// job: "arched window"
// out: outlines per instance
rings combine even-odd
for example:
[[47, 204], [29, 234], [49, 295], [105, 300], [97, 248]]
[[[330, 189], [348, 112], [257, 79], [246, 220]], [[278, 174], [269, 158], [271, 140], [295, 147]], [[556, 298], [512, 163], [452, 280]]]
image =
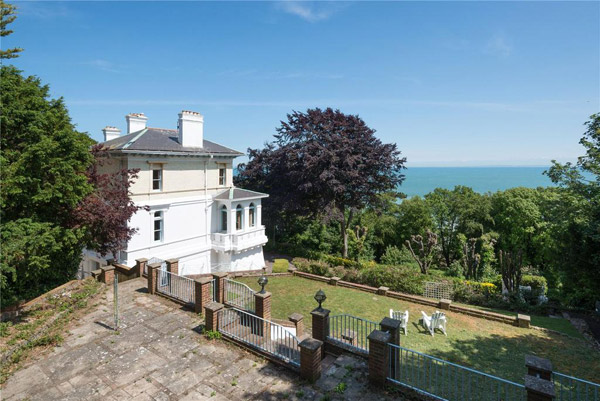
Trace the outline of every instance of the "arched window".
[[227, 230], [227, 225], [228, 217], [227, 208], [224, 204], [221, 209], [221, 231], [226, 232]]
[[255, 212], [255, 206], [252, 202], [249, 207], [249, 227], [255, 227], [256, 223]]
[[236, 208], [236, 230], [242, 230], [243, 228], [243, 210], [242, 206], [238, 204]]

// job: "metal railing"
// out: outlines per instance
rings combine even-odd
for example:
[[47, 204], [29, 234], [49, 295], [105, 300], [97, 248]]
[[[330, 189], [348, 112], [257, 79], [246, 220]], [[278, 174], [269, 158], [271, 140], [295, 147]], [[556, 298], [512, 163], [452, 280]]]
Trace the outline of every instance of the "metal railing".
[[216, 279], [212, 279], [210, 285], [210, 289], [211, 299], [213, 302], [217, 302], [217, 292], [216, 283]]
[[193, 304], [195, 301], [195, 290], [194, 281], [192, 279], [174, 274], [165, 270], [158, 270], [157, 291], [186, 303]]
[[327, 339], [332, 341], [341, 346], [352, 351], [357, 351], [363, 353], [368, 352], [369, 344], [367, 337], [372, 331], [380, 329], [380, 324], [375, 322], [350, 315], [344, 314], [329, 317], [329, 332]]
[[283, 326], [261, 318], [245, 311], [234, 308], [221, 309], [218, 313], [218, 330], [225, 335], [247, 344], [295, 366], [299, 368], [300, 362], [299, 339]]
[[389, 353], [389, 363], [388, 380], [397, 384], [438, 399], [447, 400], [480, 401], [478, 400], [494, 401], [523, 400], [527, 399], [525, 385], [516, 383], [472, 369], [430, 356], [392, 344], [388, 344]]
[[595, 383], [556, 372], [552, 372], [552, 380], [554, 384], [554, 389], [556, 397], [556, 400], [560, 401], [564, 400], [573, 401], [600, 401], [600, 384]]
[[254, 296], [255, 292], [248, 286], [246, 284], [229, 279], [224, 279], [224, 303], [242, 310], [253, 312], [255, 311], [255, 298]]

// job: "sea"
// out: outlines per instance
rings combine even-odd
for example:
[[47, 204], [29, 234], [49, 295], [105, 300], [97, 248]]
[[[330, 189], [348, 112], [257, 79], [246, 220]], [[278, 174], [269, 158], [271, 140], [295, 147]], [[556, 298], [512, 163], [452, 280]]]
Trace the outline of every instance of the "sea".
[[495, 192], [518, 186], [534, 188], [552, 186], [552, 182], [544, 173], [550, 166], [536, 167], [526, 166], [528, 167], [410, 167], [403, 171], [406, 177], [399, 190], [409, 197], [423, 196], [437, 188], [453, 189], [457, 185], [467, 186], [480, 193]]

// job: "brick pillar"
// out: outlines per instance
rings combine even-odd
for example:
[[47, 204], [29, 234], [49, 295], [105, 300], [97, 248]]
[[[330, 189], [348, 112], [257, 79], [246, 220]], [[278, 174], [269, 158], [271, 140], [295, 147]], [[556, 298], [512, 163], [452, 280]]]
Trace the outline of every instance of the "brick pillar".
[[386, 384], [389, 365], [389, 357], [388, 342], [390, 341], [391, 335], [388, 333], [378, 330], [374, 330], [368, 337], [369, 345], [368, 368], [368, 379], [371, 384], [379, 388], [383, 388]]
[[148, 259], [144, 258], [139, 258], [141, 259], [136, 259], [136, 277], [141, 277], [144, 275], [144, 271], [148, 261]]
[[194, 281], [195, 292], [194, 309], [196, 313], [203, 313], [204, 308], [208, 303], [212, 302], [211, 285], [212, 279], [208, 277], [203, 277]]
[[533, 376], [529, 375], [525, 375], [525, 387], [527, 394], [527, 401], [551, 401], [555, 399], [554, 384], [552, 381], [545, 380], [538, 377]]
[[335, 286], [337, 286], [339, 281], [342, 280], [338, 277], [331, 277], [329, 280], [329, 284]]
[[177, 259], [169, 259], [165, 261], [167, 266], [167, 271], [168, 271], [173, 274], [178, 275], [179, 275], [178, 270], [179, 272], [178, 265], [179, 260]]
[[551, 381], [553, 368], [550, 360], [532, 355], [525, 355], [525, 362], [527, 369], [527, 374], [533, 376], [541, 378], [541, 379]]
[[525, 377], [525, 386], [527, 394], [527, 401], [551, 401], [555, 398], [554, 388], [554, 384], [552, 381], [552, 363], [547, 359], [531, 355], [526, 355], [525, 362], [527, 369], [527, 373]]
[[227, 278], [228, 273], [224, 272], [217, 272], [212, 274], [213, 279], [215, 280], [216, 292], [216, 302], [220, 303], [224, 303], [225, 299], [224, 298], [224, 282], [225, 278]]
[[101, 281], [106, 284], [113, 284], [115, 272], [115, 267], [111, 265], [107, 266], [104, 266], [100, 268], [102, 272], [101, 275]]
[[443, 298], [439, 300], [439, 308], [443, 310], [450, 310], [451, 300], [445, 299], [444, 300]]
[[156, 291], [157, 284], [158, 278], [158, 271], [161, 267], [161, 263], [154, 263], [148, 265], [148, 273], [147, 278], [148, 288], [148, 292], [153, 295]]
[[517, 317], [516, 322], [518, 327], [525, 328], [530, 328], [530, 323], [531, 321], [530, 316], [522, 314], [517, 314]]
[[218, 312], [224, 308], [224, 305], [219, 303], [211, 302], [205, 306], [205, 331], [218, 331]]
[[321, 363], [322, 359], [322, 350], [323, 342], [312, 338], [308, 338], [299, 343], [300, 353], [300, 374], [301, 378], [307, 380], [312, 383], [319, 379], [321, 375], [322, 365]]
[[[400, 345], [400, 327], [401, 321], [387, 317], [385, 317], [380, 323], [381, 331], [388, 332], [390, 335], [389, 343]], [[394, 360], [390, 361], [390, 373], [392, 377], [396, 377], [396, 371], [400, 365], [399, 360], [400, 355], [399, 352], [395, 352]]]
[[255, 315], [263, 319], [262, 322], [260, 329], [259, 327], [260, 332], [255, 334], [263, 336], [270, 335], [270, 327], [267, 321], [271, 321], [271, 293], [265, 292], [264, 294], [258, 293], [254, 293], [255, 299]]
[[316, 339], [325, 342], [326, 338], [329, 333], [329, 317], [330, 311], [326, 309], [321, 309], [317, 308], [311, 311], [312, 319], [312, 336]]
[[303, 315], [299, 313], [293, 313], [287, 318], [293, 323], [294, 323], [296, 330], [296, 337], [300, 338], [304, 333], [304, 330]]

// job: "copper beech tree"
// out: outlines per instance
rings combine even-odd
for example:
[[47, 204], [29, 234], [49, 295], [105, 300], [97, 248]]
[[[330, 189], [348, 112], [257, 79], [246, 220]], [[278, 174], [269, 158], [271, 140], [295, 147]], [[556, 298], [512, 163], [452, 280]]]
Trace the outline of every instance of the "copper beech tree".
[[107, 150], [100, 145], [94, 145], [91, 150], [94, 160], [86, 172], [89, 184], [95, 189], [81, 201], [73, 213], [74, 225], [78, 227], [85, 227], [85, 233], [84, 240], [87, 247], [96, 251], [102, 255], [111, 253], [116, 254], [132, 237], [136, 233], [137, 229], [127, 226], [133, 214], [141, 208], [136, 206], [130, 197], [129, 188], [136, 178], [139, 170], [122, 168], [109, 173], [101, 173], [102, 167], [113, 163]]
[[359, 116], [345, 114], [338, 110], [314, 108], [303, 112], [291, 112], [277, 130], [274, 141], [265, 145], [265, 149], [248, 149], [250, 162], [238, 166], [239, 172], [237, 182], [240, 186], [269, 193], [266, 209], [275, 213], [317, 217], [338, 221], [342, 243], [341, 255], [348, 257], [348, 231], [355, 212], [369, 205], [374, 206], [378, 201], [378, 194], [395, 190], [405, 177], [402, 173], [405, 161], [395, 144], [385, 144], [375, 137], [375, 130], [369, 128]]

